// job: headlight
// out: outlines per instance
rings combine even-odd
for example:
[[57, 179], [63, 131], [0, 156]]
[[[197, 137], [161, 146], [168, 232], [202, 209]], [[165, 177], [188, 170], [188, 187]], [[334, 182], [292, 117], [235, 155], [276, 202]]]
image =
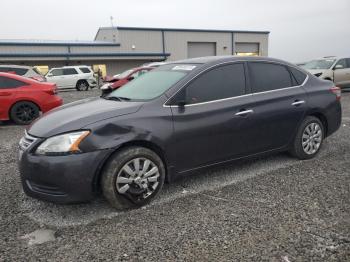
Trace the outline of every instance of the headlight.
[[42, 143], [37, 149], [35, 154], [44, 155], [57, 155], [71, 153], [78, 153], [82, 151], [79, 149], [79, 145], [84, 138], [88, 135], [89, 135], [90, 131], [76, 131], [78, 132], [74, 132], [60, 135], [49, 138]]

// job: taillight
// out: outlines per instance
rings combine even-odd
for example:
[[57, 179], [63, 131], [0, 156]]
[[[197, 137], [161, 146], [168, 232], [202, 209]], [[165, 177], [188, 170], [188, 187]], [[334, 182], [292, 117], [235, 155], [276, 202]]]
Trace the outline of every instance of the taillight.
[[55, 90], [45, 90], [44, 92], [50, 95], [55, 95], [55, 93], [56, 95]]
[[336, 99], [339, 100], [341, 99], [341, 89], [338, 87], [335, 86], [331, 88], [330, 91], [334, 94], [336, 95]]
[[50, 95], [56, 95], [58, 92], [58, 90], [56, 85], [54, 85], [52, 89], [46, 90], [44, 90], [44, 92]]

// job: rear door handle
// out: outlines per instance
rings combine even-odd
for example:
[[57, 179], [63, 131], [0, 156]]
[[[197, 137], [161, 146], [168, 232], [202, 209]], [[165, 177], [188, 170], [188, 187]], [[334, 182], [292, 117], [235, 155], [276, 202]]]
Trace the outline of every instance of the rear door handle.
[[0, 96], [9, 96], [12, 94], [9, 92], [0, 92]]
[[235, 114], [235, 116], [242, 116], [253, 113], [255, 111], [251, 110], [242, 110], [244, 111], [240, 111]]
[[295, 106], [297, 106], [305, 103], [305, 101], [303, 100], [297, 100], [290, 105]]

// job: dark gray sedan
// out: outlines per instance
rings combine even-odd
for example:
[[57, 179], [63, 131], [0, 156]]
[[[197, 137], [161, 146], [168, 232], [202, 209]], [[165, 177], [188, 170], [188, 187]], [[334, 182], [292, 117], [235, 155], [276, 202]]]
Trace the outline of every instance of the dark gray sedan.
[[340, 90], [329, 81], [321, 80], [294, 65], [276, 59], [252, 57], [208, 57], [170, 63], [162, 66], [116, 90], [107, 96], [84, 100], [66, 105], [43, 116], [30, 127], [20, 142], [20, 170], [24, 191], [30, 196], [44, 200], [65, 203], [88, 201], [101, 191], [111, 204], [118, 209], [132, 208], [146, 204], [157, 195], [165, 181], [170, 181], [179, 175], [183, 175], [212, 166], [252, 156], [281, 151], [288, 151], [298, 159], [310, 159], [318, 153], [324, 139], [339, 128], [341, 120]]

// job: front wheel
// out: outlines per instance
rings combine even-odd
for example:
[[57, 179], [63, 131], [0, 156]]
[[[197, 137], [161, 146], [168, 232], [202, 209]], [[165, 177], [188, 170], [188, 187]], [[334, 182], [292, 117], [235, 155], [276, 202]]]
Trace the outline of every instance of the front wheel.
[[128, 147], [114, 154], [107, 164], [103, 172], [101, 184], [103, 193], [105, 197], [113, 207], [121, 210], [139, 207], [148, 204], [160, 191], [164, 183], [165, 177], [165, 170], [163, 162], [156, 153], [146, 148], [140, 147]]
[[316, 156], [320, 149], [323, 142], [324, 136], [324, 127], [321, 121], [317, 118], [312, 116], [307, 116], [304, 120], [300, 126], [297, 133], [290, 151], [292, 155], [302, 160], [306, 159], [310, 159]]

